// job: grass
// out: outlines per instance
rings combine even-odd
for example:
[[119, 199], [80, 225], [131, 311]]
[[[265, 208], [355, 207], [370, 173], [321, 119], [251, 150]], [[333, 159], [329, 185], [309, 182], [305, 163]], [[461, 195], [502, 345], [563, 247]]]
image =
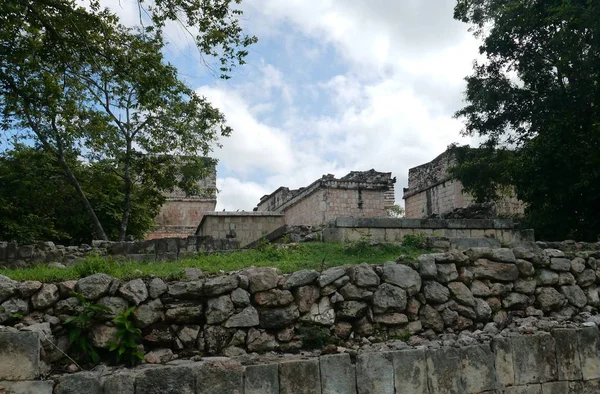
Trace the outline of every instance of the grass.
[[84, 260], [66, 268], [53, 268], [43, 264], [27, 268], [15, 269], [0, 269], [0, 274], [19, 281], [34, 280], [45, 282], [54, 282], [80, 278], [96, 273], [104, 273], [125, 280], [134, 278], [155, 277], [170, 279], [181, 278], [185, 268], [197, 268], [208, 273], [230, 272], [253, 266], [261, 266], [278, 267], [284, 274], [303, 269], [312, 269], [321, 270], [340, 265], [365, 263], [378, 263], [395, 260], [401, 255], [413, 258], [428, 251], [388, 244], [372, 246], [367, 243], [360, 242], [347, 245], [332, 243], [311, 243], [280, 245], [261, 245], [255, 249], [238, 251], [223, 254], [219, 253], [203, 255], [171, 262], [148, 262], [120, 261], [107, 257], [89, 256]]

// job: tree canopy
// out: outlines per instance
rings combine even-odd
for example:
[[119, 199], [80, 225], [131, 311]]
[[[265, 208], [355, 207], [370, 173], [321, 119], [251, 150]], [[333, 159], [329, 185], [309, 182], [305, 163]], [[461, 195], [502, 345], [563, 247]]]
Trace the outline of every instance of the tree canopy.
[[[582, 240], [596, 240], [600, 234], [600, 125], [600, 3], [593, 0], [458, 0], [454, 18], [470, 24], [475, 35], [482, 40], [480, 51], [486, 60], [474, 63], [474, 73], [467, 78], [466, 104], [455, 116], [465, 119], [465, 134], [483, 136], [485, 148], [474, 155], [465, 155], [459, 165], [459, 179], [468, 184], [478, 184], [479, 191], [487, 189], [488, 196], [493, 195], [496, 185], [514, 185], [518, 197], [526, 203], [526, 221], [536, 229], [536, 237], [544, 239], [574, 238]], [[513, 153], [504, 153], [507, 148]]]
[[0, 7], [0, 103], [1, 125], [4, 132], [31, 141], [53, 157], [87, 213], [97, 238], [108, 239], [102, 220], [90, 200], [92, 194], [86, 191], [72, 166], [74, 158], [84, 158], [92, 165], [101, 164], [121, 180], [120, 230], [114, 238], [124, 239], [127, 234], [132, 210], [133, 191], [138, 184], [157, 192], [171, 190], [177, 186], [193, 194], [198, 179], [205, 175], [204, 156], [208, 155], [220, 136], [227, 136], [231, 131], [221, 113], [179, 79], [176, 69], [163, 58], [163, 29], [168, 22], [179, 22], [192, 34], [202, 55], [217, 59], [220, 78], [228, 78], [233, 66], [244, 63], [248, 45], [256, 41], [255, 37], [245, 35], [239, 24], [240, 11], [234, 8], [241, 0], [156, 0], [151, 7], [147, 1], [139, 0], [140, 26], [133, 28], [124, 27], [110, 10], [100, 8], [98, 0], [90, 0], [86, 8], [73, 0], [42, 0], [34, 2], [8, 0]]

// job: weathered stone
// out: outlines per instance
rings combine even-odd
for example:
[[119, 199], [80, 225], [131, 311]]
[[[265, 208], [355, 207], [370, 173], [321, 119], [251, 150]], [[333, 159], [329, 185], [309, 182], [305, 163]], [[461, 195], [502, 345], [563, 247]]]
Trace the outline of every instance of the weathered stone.
[[93, 345], [99, 348], [105, 349], [109, 348], [111, 342], [115, 342], [117, 339], [116, 333], [117, 329], [114, 327], [101, 324], [100, 325], [96, 325], [92, 328], [90, 337], [92, 341]]
[[563, 258], [556, 258], [552, 257], [550, 261], [550, 269], [557, 271], [561, 271], [566, 272], [570, 271], [571, 266], [571, 262], [569, 259]]
[[494, 337], [492, 340], [490, 345], [495, 357], [494, 363], [496, 372], [495, 374], [498, 388], [503, 388], [509, 386], [513, 386], [515, 382], [514, 362], [513, 359], [512, 343], [508, 338], [500, 337]]
[[492, 293], [488, 285], [487, 286], [484, 282], [477, 280], [476, 280], [472, 282], [471, 287], [471, 291], [474, 296], [479, 297], [486, 297], [492, 295]]
[[225, 327], [253, 327], [259, 325], [259, 316], [257, 311], [253, 306], [248, 306], [243, 310], [239, 313], [232, 316], [225, 322]]
[[364, 394], [377, 393], [380, 394], [394, 394], [394, 367], [391, 353], [363, 353], [358, 355], [356, 365], [357, 394]]
[[422, 279], [435, 279], [437, 276], [437, 267], [433, 255], [420, 255], [417, 259], [417, 264], [419, 269], [419, 273]]
[[334, 324], [335, 320], [335, 312], [330, 302], [329, 298], [323, 296], [318, 303], [313, 304], [311, 310], [300, 318], [300, 321], [304, 321], [326, 326], [330, 326]]
[[18, 282], [11, 279], [5, 276], [0, 275], [0, 302], [2, 302], [13, 296], [16, 292], [19, 286]]
[[0, 380], [32, 380], [38, 378], [40, 371], [40, 341], [38, 335], [33, 332], [10, 332], [0, 331]]
[[304, 313], [309, 311], [320, 295], [319, 289], [315, 286], [309, 285], [296, 288], [293, 291], [294, 299], [300, 313]]
[[477, 321], [481, 321], [486, 322], [490, 320], [492, 313], [492, 311], [488, 303], [483, 300], [479, 298], [475, 298], [475, 305], [474, 309]]
[[277, 349], [278, 345], [277, 341], [275, 340], [275, 336], [262, 330], [258, 330], [253, 328], [248, 331], [247, 346], [248, 351], [253, 352], [259, 352], [263, 353]]
[[216, 298], [212, 298], [207, 301], [206, 318], [207, 324], [215, 324], [223, 322], [235, 313], [234, 306], [229, 295], [223, 295]]
[[458, 270], [459, 275], [457, 279], [457, 281], [463, 283], [468, 286], [473, 282], [474, 276], [472, 269], [468, 267], [459, 267]]
[[536, 289], [536, 303], [539, 309], [545, 312], [559, 309], [566, 303], [565, 297], [561, 294], [555, 289], [551, 287], [541, 287]]
[[158, 299], [154, 299], [144, 304], [140, 305], [135, 309], [133, 313], [133, 317], [137, 325], [142, 328], [147, 327], [159, 321], [163, 318], [163, 307], [162, 302]]
[[423, 289], [423, 293], [426, 300], [435, 303], [443, 303], [449, 300], [450, 293], [449, 289], [443, 285], [434, 281], [429, 282], [425, 282]]
[[69, 280], [67, 281], [60, 282], [56, 285], [58, 286], [61, 297], [67, 297], [72, 296], [75, 291], [76, 286], [78, 281], [74, 280]]
[[283, 362], [279, 364], [279, 394], [321, 394], [321, 385], [319, 359], [310, 359], [308, 360], [300, 360]]
[[244, 394], [279, 394], [279, 371], [278, 364], [261, 364], [259, 365], [250, 365], [246, 367], [244, 383]]
[[510, 337], [514, 361], [515, 383], [517, 385], [540, 383], [556, 380], [558, 376], [556, 364], [555, 345], [554, 339], [549, 334], [540, 334], [542, 335]]
[[164, 294], [167, 290], [168, 288], [164, 281], [162, 279], [158, 278], [154, 278], [149, 282], [148, 287], [148, 293], [151, 298], [157, 298]]
[[529, 277], [533, 275], [534, 275], [535, 271], [533, 264], [531, 262], [524, 260], [519, 259], [516, 261], [516, 265], [519, 272], [522, 277]]
[[354, 322], [353, 326], [354, 332], [357, 335], [361, 337], [368, 337], [374, 335], [375, 329], [375, 328], [371, 322], [367, 317], [364, 317]]
[[561, 286], [569, 285], [573, 285], [577, 282], [576, 281], [575, 277], [569, 272], [560, 272], [559, 274], [559, 278], [558, 285]]
[[479, 259], [487, 259], [498, 262], [511, 263], [515, 263], [516, 259], [512, 249], [506, 248], [491, 248], [482, 247], [478, 248], [471, 248], [466, 250], [465, 253], [470, 259], [471, 261], [475, 261]]
[[454, 311], [449, 308], [446, 308], [440, 312], [440, 315], [442, 319], [445, 326], [453, 326], [455, 322], [458, 317], [458, 312]]
[[319, 363], [320, 365], [321, 392], [323, 394], [356, 393], [356, 369], [348, 354], [341, 354], [337, 355], [329, 355], [320, 357]]
[[249, 283], [249, 289], [250, 293], [254, 293], [262, 291], [266, 291], [272, 289], [276, 287], [279, 281], [279, 277], [276, 270], [277, 269], [264, 267], [262, 268], [254, 268], [246, 270], [244, 274], [248, 277]]
[[384, 282], [375, 292], [372, 299], [373, 306], [373, 311], [376, 313], [384, 313], [390, 311], [403, 311], [406, 309], [407, 299], [407, 295], [405, 291], [400, 288]]
[[490, 287], [490, 291], [493, 296], [498, 296], [505, 295], [509, 293], [513, 290], [514, 286], [513, 283], [492, 283]]
[[[347, 275], [345, 275], [338, 279], [333, 282], [332, 285], [336, 287], [336, 289], [340, 288], [350, 282], [350, 277]], [[377, 268], [379, 268], [378, 266]]]
[[586, 267], [584, 258], [576, 257], [571, 262], [570, 272], [576, 275], [582, 273], [585, 268]]
[[287, 290], [271, 289], [271, 290], [254, 294], [254, 300], [257, 306], [264, 307], [270, 307], [285, 306], [290, 304], [295, 300], [291, 292]]
[[537, 271], [537, 273], [536, 278], [538, 287], [539, 286], [543, 286], [554, 285], [558, 284], [559, 279], [559, 275], [555, 272], [544, 269], [541, 269]]
[[222, 394], [226, 393], [237, 394], [244, 394], [244, 367], [238, 363], [230, 359], [218, 359], [213, 361], [201, 363], [196, 369], [196, 387], [198, 391], [204, 394]]
[[407, 305], [406, 312], [411, 315], [417, 315], [419, 311], [421, 304], [416, 298], [410, 298], [407, 303]]
[[577, 278], [577, 284], [581, 287], [586, 287], [591, 285], [596, 281], [596, 277], [595, 270], [591, 269], [585, 269]]
[[441, 394], [462, 393], [466, 392], [462, 388], [460, 371], [461, 361], [458, 350], [453, 348], [443, 348], [441, 349], [434, 349], [428, 350], [426, 354], [428, 374], [429, 387], [432, 393]]
[[218, 276], [206, 279], [204, 282], [203, 291], [204, 295], [212, 297], [213, 296], [221, 295], [230, 292], [238, 287], [239, 281], [237, 275], [226, 275], [224, 276]]
[[4, 302], [0, 306], [0, 323], [7, 321], [14, 318], [16, 316], [21, 315], [23, 316], [29, 314], [29, 304], [27, 300], [16, 298], [11, 298]]
[[380, 281], [379, 276], [375, 273], [370, 265], [366, 264], [361, 264], [350, 269], [351, 280], [359, 287], [375, 287], [379, 285]]
[[394, 384], [396, 393], [409, 393], [422, 394], [429, 393], [427, 378], [427, 364], [425, 352], [420, 349], [414, 349], [390, 353], [392, 358], [394, 373]]
[[365, 302], [355, 301], [345, 301], [337, 304], [337, 314], [338, 318], [343, 319], [354, 319], [363, 317], [366, 314], [368, 306]]
[[496, 385], [495, 376], [495, 356], [488, 345], [478, 345], [461, 348], [459, 352], [460, 356], [462, 388], [465, 393], [480, 393], [495, 389]]
[[34, 309], [45, 309], [55, 304], [59, 299], [59, 294], [58, 287], [53, 284], [44, 284], [42, 287], [31, 299]]
[[194, 281], [183, 281], [171, 283], [168, 286], [168, 295], [176, 298], [187, 299], [196, 299], [203, 295], [203, 288], [204, 282], [200, 280]]
[[231, 299], [235, 307], [244, 307], [249, 305], [250, 303], [250, 297], [249, 293], [241, 288], [236, 288], [231, 294]]
[[373, 322], [378, 324], [395, 326], [393, 325], [402, 325], [408, 323], [408, 318], [405, 314], [397, 313], [388, 313], [390, 314], [373, 315]]
[[[38, 281], [25, 281], [18, 284], [18, 294], [22, 297], [29, 297], [39, 290], [42, 286], [42, 283]], [[2, 298], [0, 295], [0, 302], [2, 302]], [[0, 292], [2, 291], [1, 289]]]
[[119, 314], [126, 310], [129, 306], [127, 301], [120, 297], [104, 297], [97, 301], [97, 305], [105, 306], [108, 310], [104, 311], [101, 315], [106, 319], [111, 319], [115, 317]]
[[600, 349], [600, 335], [598, 327], [585, 327], [578, 330], [578, 335], [579, 355], [582, 368], [581, 372], [584, 380], [600, 379], [600, 358], [598, 355], [598, 349]]
[[351, 283], [348, 283], [341, 288], [340, 287], [339, 293], [346, 301], [353, 300], [361, 300], [365, 299], [368, 295], [372, 295], [372, 292], [362, 288], [360, 288], [355, 285]]
[[352, 332], [352, 326], [350, 323], [341, 321], [335, 324], [334, 328], [334, 332], [336, 336], [342, 339], [348, 339], [350, 335]]
[[13, 394], [52, 394], [53, 390], [54, 382], [51, 380], [47, 380], [45, 381], [16, 381], [12, 382], [8, 381], [0, 381], [0, 393]]
[[74, 297], [70, 297], [64, 300], [61, 300], [56, 303], [54, 308], [55, 314], [59, 315], [63, 314], [70, 315], [80, 313], [82, 309], [81, 301]]
[[429, 305], [424, 305], [419, 312], [419, 316], [424, 328], [430, 328], [437, 332], [443, 331], [444, 326], [444, 322], [440, 315], [438, 311]]
[[460, 282], [452, 282], [447, 285], [454, 298], [459, 302], [465, 305], [471, 306], [475, 306], [475, 300], [471, 292], [466, 285]]
[[292, 324], [299, 318], [300, 314], [296, 305], [292, 304], [292, 305], [282, 308], [264, 308], [259, 310], [259, 314], [260, 326], [264, 328], [282, 328]]
[[502, 306], [506, 309], [524, 309], [528, 306], [529, 302], [529, 298], [527, 295], [513, 292], [504, 297], [502, 301]]
[[218, 325], [212, 326], [209, 325], [204, 327], [204, 336], [203, 336], [206, 347], [206, 351], [211, 355], [220, 354], [223, 349], [228, 346], [229, 343], [234, 334], [235, 329], [231, 329], [223, 327]]
[[92, 372], [81, 372], [75, 374], [65, 375], [60, 378], [57, 385], [54, 390], [54, 394], [79, 394], [83, 393], [90, 394], [102, 394], [103, 390], [99, 374]]
[[562, 294], [564, 295], [569, 303], [579, 308], [585, 306], [587, 302], [587, 298], [584, 292], [580, 287], [576, 285], [570, 286], [562, 286], [561, 289]]
[[104, 394], [135, 394], [135, 382], [136, 374], [131, 372], [129, 369], [125, 371], [117, 371], [111, 375], [105, 378], [104, 385]]
[[448, 283], [457, 279], [459, 275], [455, 264], [437, 264], [437, 273], [436, 280], [441, 283]]
[[196, 385], [195, 372], [191, 367], [182, 365], [180, 366], [165, 366], [158, 368], [150, 368], [142, 370], [136, 378], [135, 383], [136, 393], [153, 394], [194, 394]]
[[185, 348], [194, 348], [200, 331], [200, 327], [196, 325], [186, 325], [181, 327], [177, 333], [177, 337], [181, 342]]
[[500, 281], [513, 281], [517, 279], [519, 275], [519, 272], [516, 265], [511, 263], [502, 263], [484, 259], [475, 260], [474, 275], [476, 279], [488, 279]]
[[346, 269], [343, 267], [334, 267], [326, 270], [321, 273], [319, 277], [318, 282], [320, 287], [324, 287], [329, 284], [342, 277], [346, 274]]
[[514, 290], [520, 293], [527, 294], [534, 294], [537, 284], [536, 279], [535, 281], [532, 277], [527, 279], [519, 279], [514, 282]]
[[558, 380], [582, 380], [581, 362], [579, 356], [579, 348], [577, 339], [578, 335], [578, 331], [573, 329], [554, 329], [551, 334], [555, 340]]
[[305, 269], [305, 270], [296, 271], [289, 276], [284, 283], [283, 289], [289, 289], [293, 288], [307, 285], [312, 283], [319, 277], [319, 273], [314, 270], [309, 270]]
[[76, 286], [76, 291], [80, 294], [85, 298], [89, 300], [95, 300], [101, 297], [107, 293], [113, 278], [105, 274], [95, 274], [78, 280]]
[[135, 305], [138, 305], [143, 302], [148, 298], [148, 292], [145, 283], [140, 279], [135, 279], [130, 281], [129, 281], [121, 286], [118, 291], [121, 296], [127, 300]]
[[406, 265], [393, 263], [394, 262], [386, 262], [383, 267], [383, 273], [382, 277], [384, 282], [392, 284], [401, 288], [410, 296], [411, 296], [417, 293], [421, 290], [421, 278], [418, 273], [418, 272]]

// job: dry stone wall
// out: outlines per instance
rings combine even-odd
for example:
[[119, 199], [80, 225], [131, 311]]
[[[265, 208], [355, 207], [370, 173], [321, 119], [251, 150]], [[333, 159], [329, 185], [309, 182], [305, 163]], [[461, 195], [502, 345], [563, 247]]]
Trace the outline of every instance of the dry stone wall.
[[39, 263], [57, 263], [70, 264], [78, 261], [89, 255], [110, 256], [120, 259], [146, 262], [157, 261], [171, 261], [208, 252], [239, 249], [240, 245], [238, 239], [218, 239], [208, 236], [191, 236], [184, 238], [167, 238], [130, 242], [93, 241], [91, 245], [83, 244], [79, 246], [71, 246], [55, 245], [52, 241], [29, 245], [22, 245], [12, 242], [0, 242], [0, 267], [10, 268], [27, 266]]
[[[566, 254], [556, 249], [547, 250], [472, 248], [467, 250], [423, 255], [413, 262], [390, 262], [380, 265], [359, 265], [330, 268], [322, 272], [304, 270], [281, 276], [275, 268], [250, 268], [240, 272], [214, 277], [202, 277], [200, 272], [188, 271], [188, 280], [168, 282], [158, 278], [138, 279], [123, 281], [101, 274], [59, 283], [19, 282], [0, 276], [0, 323], [20, 329], [41, 330], [58, 346], [66, 346], [68, 334], [61, 323], [68, 317], [79, 313], [81, 306], [74, 293], [78, 293], [91, 302], [107, 306], [110, 310], [94, 328], [91, 335], [95, 346], [106, 348], [116, 332], [110, 319], [130, 306], [137, 306], [134, 315], [135, 324], [142, 329], [146, 353], [158, 349], [170, 355], [174, 352], [189, 355], [237, 355], [249, 352], [298, 352], [303, 346], [306, 325], [321, 327], [339, 343], [352, 343], [367, 338], [378, 341], [420, 333], [436, 334], [481, 329], [491, 325], [501, 330], [515, 317], [552, 317], [558, 319], [568, 319], [582, 312], [596, 313], [600, 302], [598, 288], [600, 269], [597, 265], [598, 251]], [[61, 355], [50, 345], [44, 360], [49, 364]]]

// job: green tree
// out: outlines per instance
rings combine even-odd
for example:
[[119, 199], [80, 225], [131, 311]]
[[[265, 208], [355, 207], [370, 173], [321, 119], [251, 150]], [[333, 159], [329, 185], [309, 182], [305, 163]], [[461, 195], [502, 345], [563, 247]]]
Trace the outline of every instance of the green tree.
[[[595, 241], [600, 233], [600, 219], [597, 213], [600, 209], [600, 128], [600, 3], [593, 0], [536, 0], [532, 1], [502, 0], [458, 0], [455, 10], [455, 18], [470, 24], [475, 35], [482, 40], [480, 51], [486, 60], [474, 63], [474, 74], [467, 77], [466, 106], [455, 114], [465, 119], [465, 134], [484, 136], [486, 149], [461, 163], [463, 175], [467, 172], [473, 181], [479, 175], [480, 188], [486, 182], [504, 185], [508, 179], [514, 186], [518, 197], [527, 204], [526, 217], [536, 230], [538, 238], [555, 239], [567, 237]], [[513, 154], [494, 153], [496, 147], [512, 149]], [[487, 171], [486, 157], [497, 169]], [[488, 187], [488, 193], [493, 195], [494, 187]]]
[[[164, 62], [161, 52], [163, 46], [162, 29], [168, 21], [177, 21], [196, 30], [196, 42], [202, 54], [218, 59], [220, 76], [227, 79], [234, 64], [243, 64], [247, 46], [257, 40], [243, 34], [238, 21], [241, 12], [232, 8], [239, 0], [181, 0], [159, 1], [151, 8], [145, 9], [146, 2], [139, 0], [140, 20], [144, 25], [144, 14], [151, 18], [142, 30], [136, 31], [122, 27], [115, 16], [107, 10], [101, 10], [98, 1], [91, 0], [89, 9], [79, 6], [72, 0], [42, 0], [38, 2], [7, 0], [0, 10], [0, 107], [3, 130], [34, 140], [56, 158], [93, 224], [96, 238], [108, 239], [102, 222], [66, 158], [86, 155], [91, 162], [108, 162], [122, 179], [123, 200], [118, 238], [125, 239], [132, 210], [132, 191], [137, 183], [153, 174], [160, 180], [150, 179], [149, 184], [168, 190], [177, 187], [193, 189], [194, 181], [204, 175], [203, 160], [193, 158], [208, 153], [217, 135], [228, 135], [230, 131], [224, 124], [224, 116], [179, 80], [175, 69]], [[174, 173], [178, 162], [152, 158], [156, 153], [166, 153], [166, 158], [174, 158], [174, 154], [187, 155], [183, 172]], [[164, 164], [159, 169], [151, 166], [158, 163]]]
[[[17, 145], [15, 149], [0, 154], [0, 239], [29, 243], [37, 241], [48, 240], [63, 244], [73, 244], [88, 243], [93, 239], [93, 226], [74, 190], [64, 176], [63, 170], [52, 155], [41, 149]], [[89, 201], [111, 238], [118, 236], [123, 198], [122, 180], [107, 163], [85, 164], [73, 157], [68, 157], [67, 162], [80, 182], [85, 193], [90, 196]], [[130, 225], [130, 234], [136, 238], [141, 238], [152, 226], [155, 218], [165, 198], [153, 188], [146, 188], [138, 184], [134, 189], [132, 200], [132, 219]]]

